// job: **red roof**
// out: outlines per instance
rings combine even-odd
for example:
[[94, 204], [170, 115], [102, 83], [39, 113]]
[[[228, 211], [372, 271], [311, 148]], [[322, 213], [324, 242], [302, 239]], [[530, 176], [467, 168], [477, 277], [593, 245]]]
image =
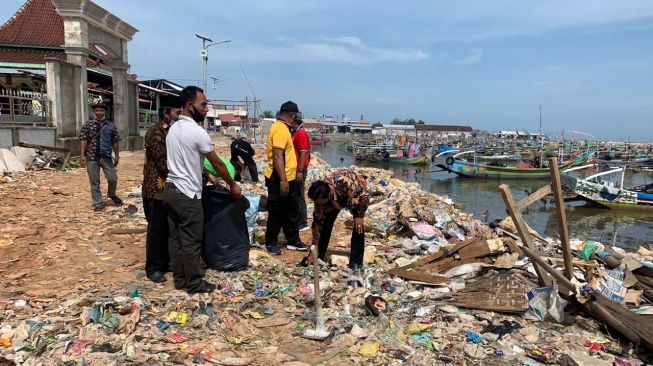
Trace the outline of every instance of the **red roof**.
[[66, 54], [62, 51], [35, 50], [33, 49], [8, 49], [0, 48], [0, 62], [17, 63], [24, 63], [43, 64], [47, 58], [54, 58], [64, 60], [66, 60]]
[[64, 44], [64, 27], [62, 18], [57, 13], [54, 6], [50, 0], [28, 0], [4, 25], [0, 26], [0, 44], [24, 45], [33, 46], [50, 46], [59, 47]]

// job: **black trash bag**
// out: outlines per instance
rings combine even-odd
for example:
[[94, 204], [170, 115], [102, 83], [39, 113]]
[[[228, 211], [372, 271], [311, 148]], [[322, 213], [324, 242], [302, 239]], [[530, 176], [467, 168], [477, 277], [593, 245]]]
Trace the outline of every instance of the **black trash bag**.
[[250, 244], [245, 212], [249, 206], [249, 202], [245, 197], [235, 200], [227, 190], [221, 187], [207, 187], [203, 189], [202, 198], [204, 217], [204, 241], [202, 251], [202, 257], [210, 268], [223, 271], [236, 271], [248, 268]]

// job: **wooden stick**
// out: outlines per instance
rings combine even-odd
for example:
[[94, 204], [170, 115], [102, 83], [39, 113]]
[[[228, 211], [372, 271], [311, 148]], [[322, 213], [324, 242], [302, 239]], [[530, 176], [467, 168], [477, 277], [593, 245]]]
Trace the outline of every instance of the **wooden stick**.
[[558, 166], [558, 161], [556, 157], [550, 157], [549, 162], [552, 182], [551, 185], [554, 195], [555, 200], [559, 234], [562, 248], [563, 256], [565, 264], [564, 269], [565, 276], [570, 280], [573, 276], [573, 258], [570, 246], [565, 207], [562, 195], [562, 190], [560, 174]]
[[[520, 211], [514, 207], [516, 207], [516, 202], [515, 202], [509, 187], [503, 183], [499, 188], [508, 211], [518, 232], [525, 249], [527, 246], [531, 253], [536, 253], [537, 250], [533, 243], [532, 237], [531, 237], [527, 227], [524, 222]], [[534, 263], [534, 268], [538, 276], [538, 281], [541, 286], [551, 287], [553, 280], [537, 265], [540, 263]], [[539, 259], [539, 254], [537, 254], [537, 255]]]
[[521, 210], [525, 208], [531, 204], [553, 192], [552, 191], [551, 185], [546, 185], [528, 196], [520, 201], [516, 204], [518, 209]]

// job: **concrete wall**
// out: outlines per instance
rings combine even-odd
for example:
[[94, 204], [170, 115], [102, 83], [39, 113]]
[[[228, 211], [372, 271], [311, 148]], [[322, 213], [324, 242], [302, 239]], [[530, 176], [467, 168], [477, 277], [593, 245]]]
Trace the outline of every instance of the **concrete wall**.
[[55, 146], [55, 137], [56, 129], [51, 127], [35, 127], [27, 126], [23, 127], [19, 126], [11, 127], [4, 127], [0, 126], [0, 148], [8, 148], [12, 146], [17, 146], [19, 142], [50, 146]]
[[0, 128], [0, 148], [7, 148], [13, 146], [12, 139], [12, 130], [8, 128]]

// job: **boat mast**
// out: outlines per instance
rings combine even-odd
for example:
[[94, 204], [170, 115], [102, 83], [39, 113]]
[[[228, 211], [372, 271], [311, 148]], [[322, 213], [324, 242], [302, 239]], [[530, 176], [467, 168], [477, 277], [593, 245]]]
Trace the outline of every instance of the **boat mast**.
[[539, 108], [539, 133], [541, 142], [540, 161], [540, 168], [544, 167], [543, 166], [543, 153], [544, 141], [542, 133], [542, 107], [540, 103]]

